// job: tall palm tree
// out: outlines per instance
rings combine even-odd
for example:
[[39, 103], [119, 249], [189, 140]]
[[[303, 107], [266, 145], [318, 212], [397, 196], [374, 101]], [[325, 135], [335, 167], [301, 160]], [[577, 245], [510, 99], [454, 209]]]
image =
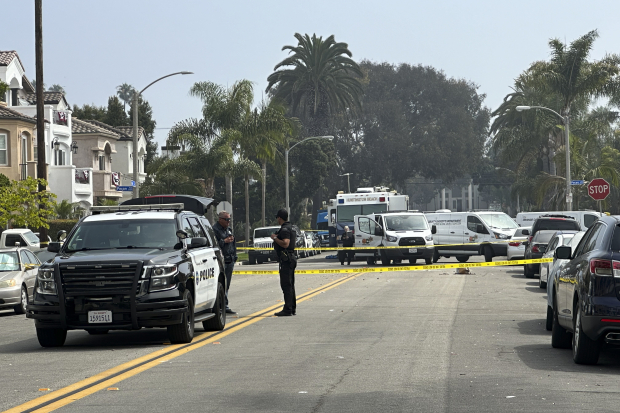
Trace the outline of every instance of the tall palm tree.
[[281, 50], [289, 50], [291, 55], [276, 65], [272, 74], [268, 78], [268, 84], [266, 91], [283, 100], [290, 106], [293, 114], [307, 121], [310, 133], [317, 134], [326, 127], [327, 121], [330, 114], [338, 111], [361, 107], [361, 101], [363, 90], [361, 80], [363, 74], [357, 63], [351, 59], [352, 55], [346, 43], [336, 42], [333, 34], [323, 41], [322, 37], [303, 35], [296, 33], [295, 37], [298, 41], [297, 46], [284, 46]]
[[122, 83], [124, 84], [117, 86], [117, 95], [123, 102], [123, 107], [126, 112], [126, 105], [129, 104], [131, 108], [131, 104], [135, 91], [135, 89], [130, 85], [126, 83]]
[[71, 219], [75, 218], [76, 212], [77, 207], [78, 209], [79, 203], [72, 203], [65, 199], [61, 200], [63, 201], [57, 203], [54, 207], [54, 212], [58, 219]]

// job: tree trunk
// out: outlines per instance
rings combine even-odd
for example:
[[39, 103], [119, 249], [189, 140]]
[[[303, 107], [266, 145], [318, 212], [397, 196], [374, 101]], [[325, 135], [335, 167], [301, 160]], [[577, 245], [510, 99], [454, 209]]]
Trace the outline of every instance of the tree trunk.
[[265, 215], [266, 217], [266, 176], [267, 162], [263, 160], [262, 171], [262, 226], [266, 226]]
[[246, 173], [245, 177], [245, 219], [246, 223], [245, 228], [245, 247], [249, 247], [250, 229], [250, 225], [249, 202], [249, 177]]

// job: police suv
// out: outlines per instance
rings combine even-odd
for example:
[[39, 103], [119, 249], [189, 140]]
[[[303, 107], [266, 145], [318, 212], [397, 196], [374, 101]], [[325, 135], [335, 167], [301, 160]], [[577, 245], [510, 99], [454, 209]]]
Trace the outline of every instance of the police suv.
[[194, 334], [194, 323], [201, 321], [205, 330], [222, 330], [226, 324], [225, 301], [226, 283], [222, 256], [210, 224], [204, 216], [187, 210], [187, 203], [170, 204], [124, 205], [109, 207], [92, 207], [93, 214], [82, 219], [69, 234], [62, 246], [58, 243], [50, 243], [48, 250], [58, 255], [40, 266], [37, 276], [33, 301], [27, 307], [27, 317], [34, 319], [38, 340], [43, 347], [63, 346], [68, 330], [83, 329], [94, 335], [106, 333], [110, 330], [135, 330], [154, 327], [166, 327], [171, 343], [187, 343], [192, 341]]

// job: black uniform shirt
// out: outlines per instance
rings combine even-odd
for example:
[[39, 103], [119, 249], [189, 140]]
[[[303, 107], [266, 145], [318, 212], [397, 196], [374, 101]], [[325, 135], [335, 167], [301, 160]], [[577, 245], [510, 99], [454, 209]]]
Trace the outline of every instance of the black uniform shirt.
[[224, 228], [217, 221], [212, 227], [214, 231], [221, 251], [226, 263], [235, 262], [237, 259], [236, 247], [235, 242], [227, 243], [223, 240], [232, 234], [232, 231], [230, 227]]
[[[283, 223], [277, 234], [277, 238], [281, 240], [289, 239], [289, 247], [285, 249], [288, 251], [295, 251], [296, 236], [295, 231], [292, 227], [289, 221]], [[284, 249], [274, 241], [274, 248], [277, 253]]]

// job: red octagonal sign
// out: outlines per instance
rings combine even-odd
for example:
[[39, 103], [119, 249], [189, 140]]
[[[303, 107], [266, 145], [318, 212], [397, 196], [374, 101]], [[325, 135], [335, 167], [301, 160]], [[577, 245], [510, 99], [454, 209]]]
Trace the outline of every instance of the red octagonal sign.
[[601, 178], [598, 178], [591, 181], [588, 185], [588, 195], [595, 200], [604, 200], [610, 193], [610, 187], [609, 183], [605, 180]]

